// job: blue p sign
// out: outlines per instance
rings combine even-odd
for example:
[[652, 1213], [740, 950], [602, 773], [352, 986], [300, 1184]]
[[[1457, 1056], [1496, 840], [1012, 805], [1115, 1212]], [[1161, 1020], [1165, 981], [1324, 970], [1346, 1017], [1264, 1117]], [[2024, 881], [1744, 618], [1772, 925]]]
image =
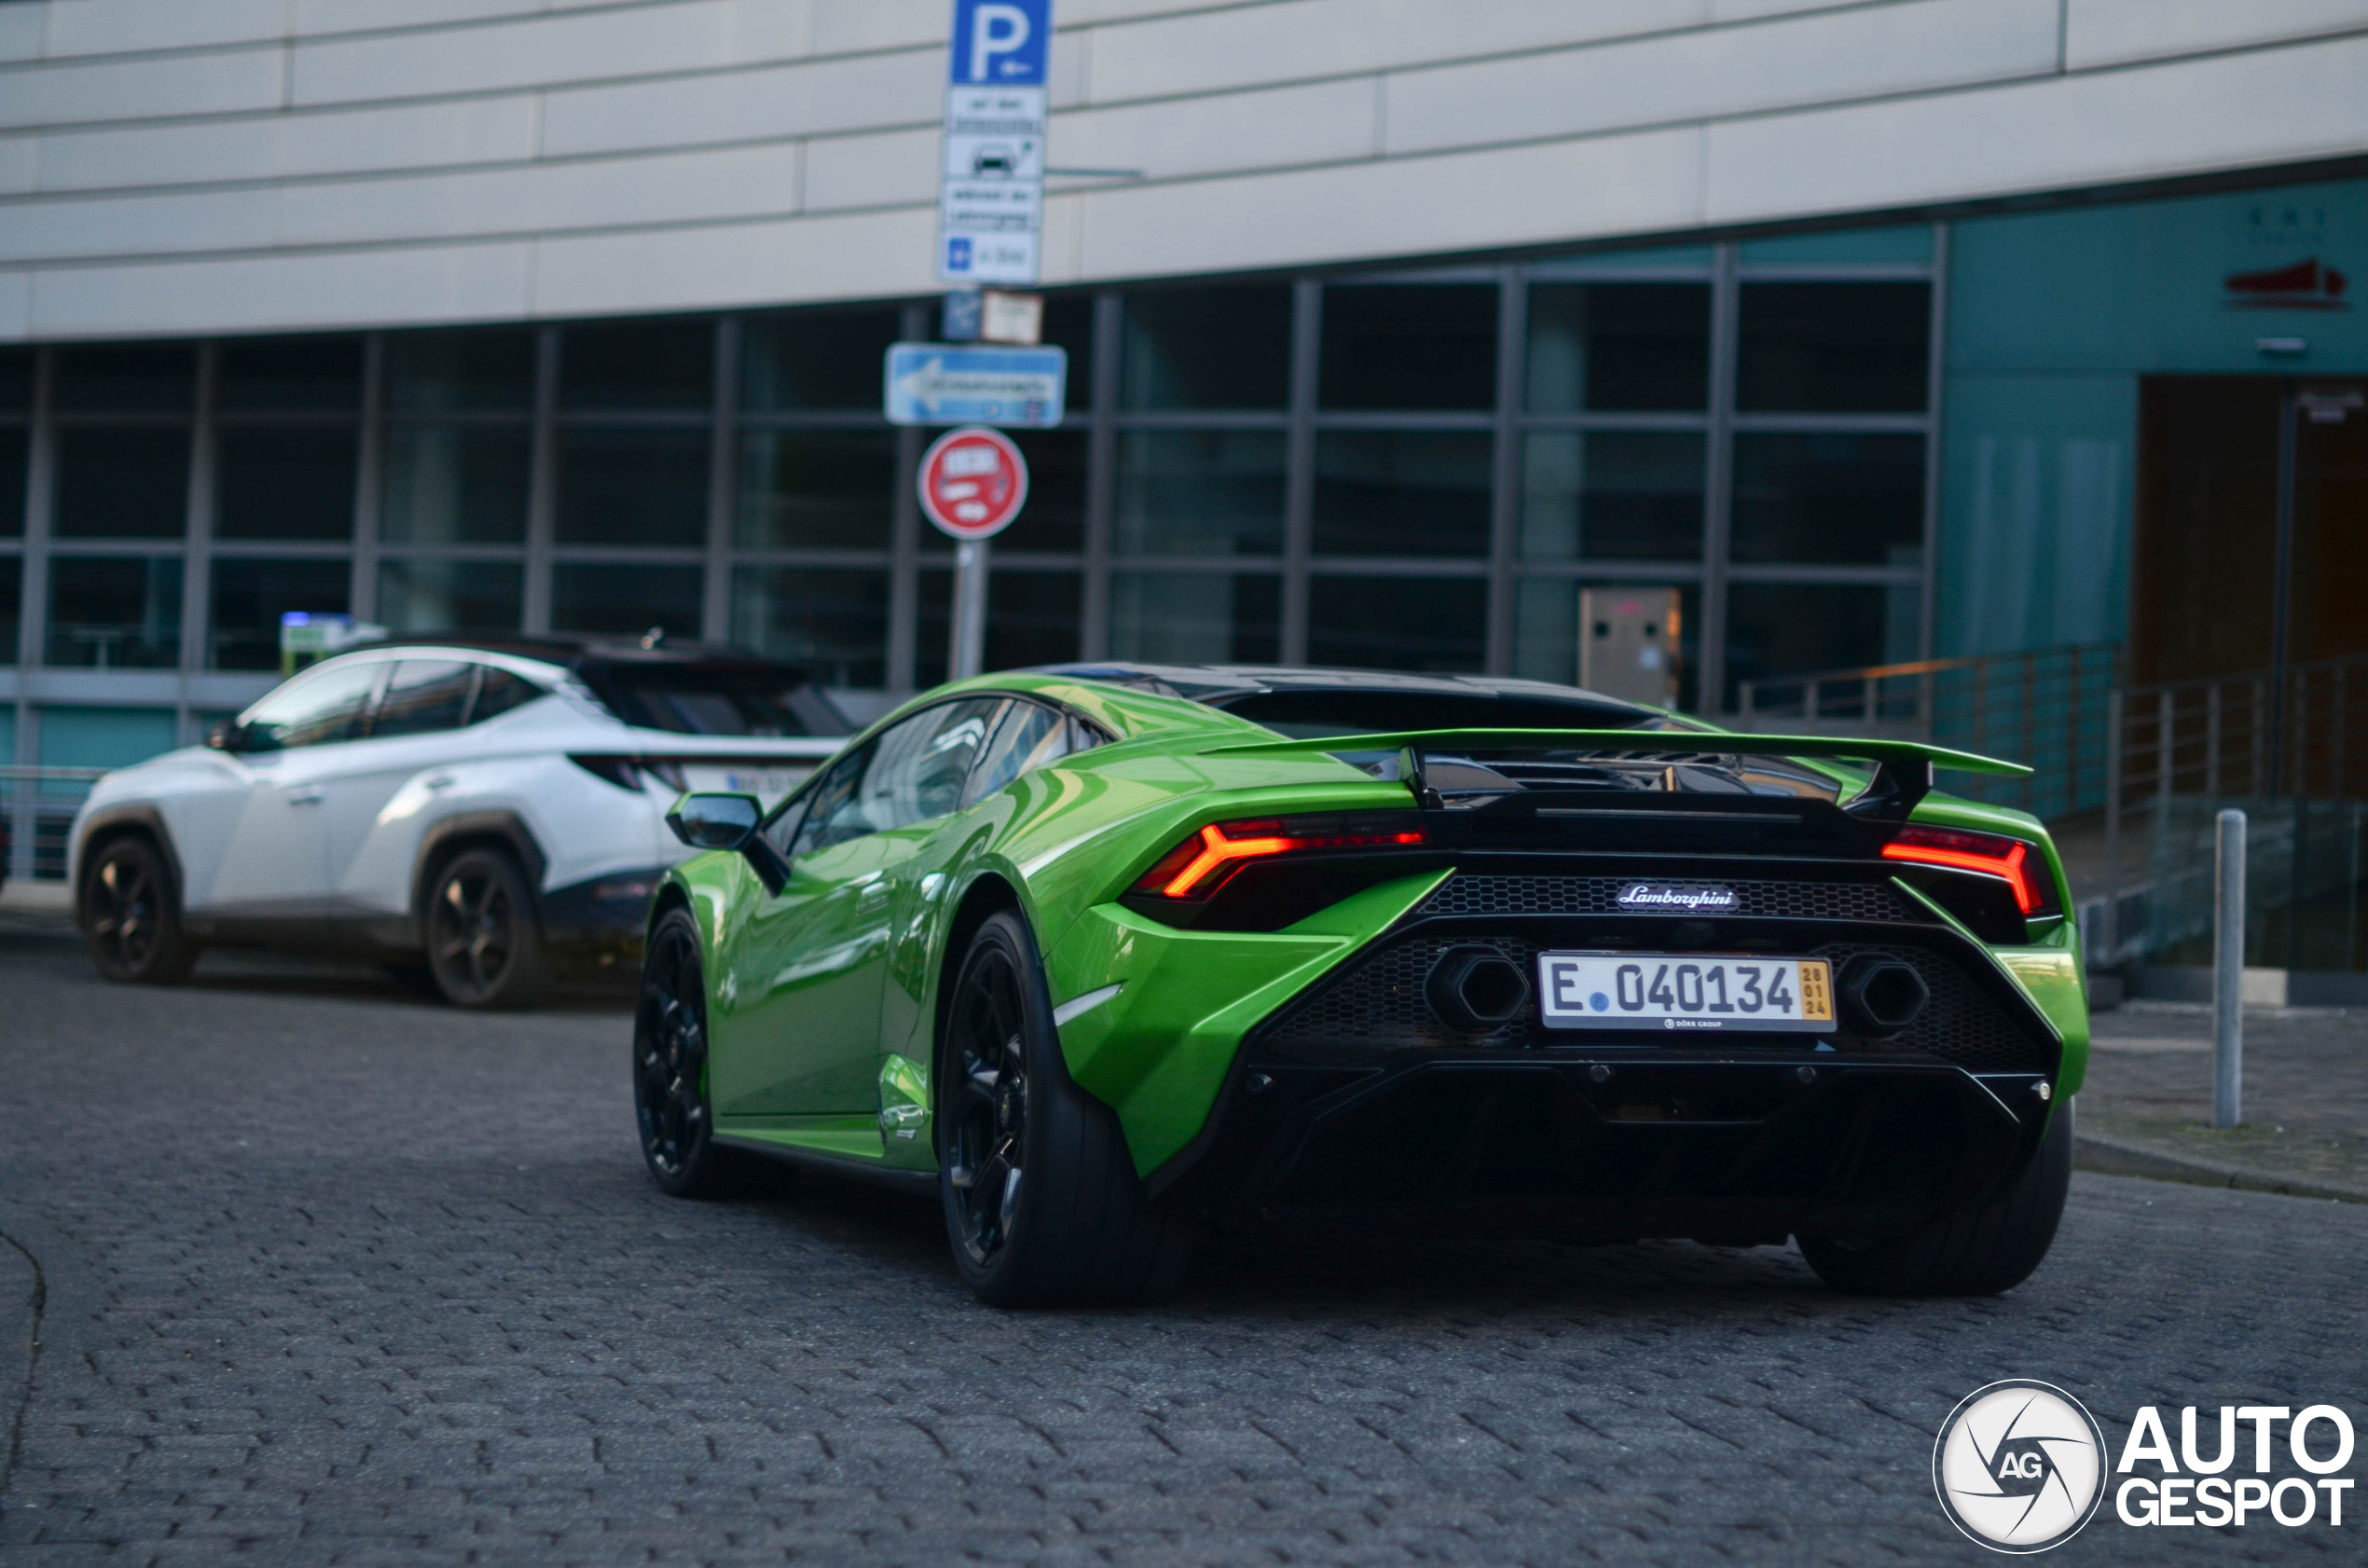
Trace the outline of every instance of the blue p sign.
[[1052, 29], [1050, 0], [955, 0], [949, 76], [955, 85], [1042, 86], [1045, 82], [1047, 54]]

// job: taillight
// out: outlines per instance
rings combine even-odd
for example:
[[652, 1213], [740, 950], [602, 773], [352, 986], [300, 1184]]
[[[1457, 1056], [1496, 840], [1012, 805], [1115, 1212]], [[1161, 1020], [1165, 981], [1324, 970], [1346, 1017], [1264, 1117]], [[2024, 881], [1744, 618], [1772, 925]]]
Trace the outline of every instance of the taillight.
[[2026, 915], [2038, 912], [2047, 901], [2041, 878], [2045, 874], [2044, 862], [2032, 860], [2031, 845], [2005, 835], [1917, 825], [1907, 827], [1880, 851], [1886, 859], [1981, 873], [2005, 879], [2012, 889], [2018, 908]]
[[1417, 813], [1366, 812], [1238, 819], [1205, 825], [1164, 855], [1134, 885], [1134, 893], [1173, 900], [1202, 901], [1213, 895], [1244, 864], [1255, 860], [1309, 851], [1412, 846], [1427, 843]]

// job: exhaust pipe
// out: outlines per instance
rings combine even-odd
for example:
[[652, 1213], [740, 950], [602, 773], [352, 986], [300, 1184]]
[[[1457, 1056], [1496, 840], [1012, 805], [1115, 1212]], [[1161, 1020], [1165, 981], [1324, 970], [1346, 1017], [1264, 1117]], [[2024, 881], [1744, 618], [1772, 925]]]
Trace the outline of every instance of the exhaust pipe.
[[1435, 1015], [1453, 1032], [1474, 1035], [1493, 1033], [1521, 1016], [1530, 999], [1530, 982], [1522, 969], [1491, 946], [1465, 945], [1447, 948], [1433, 963], [1425, 983], [1425, 996]]
[[1841, 1020], [1856, 1034], [1870, 1038], [1891, 1038], [1914, 1024], [1930, 1001], [1930, 990], [1918, 970], [1900, 960], [1863, 953], [1843, 963], [1835, 983]]

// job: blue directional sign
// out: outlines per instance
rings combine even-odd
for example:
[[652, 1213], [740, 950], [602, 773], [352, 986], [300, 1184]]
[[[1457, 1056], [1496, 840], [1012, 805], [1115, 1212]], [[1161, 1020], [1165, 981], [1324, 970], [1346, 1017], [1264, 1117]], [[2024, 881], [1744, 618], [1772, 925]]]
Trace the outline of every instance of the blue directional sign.
[[950, 83], [958, 86], [1043, 86], [1046, 81], [1047, 60], [1052, 31], [1051, 0], [956, 0], [950, 56]]
[[984, 425], [1048, 428], [1060, 424], [1065, 404], [1066, 351], [1059, 348], [967, 347], [927, 343], [896, 343], [888, 350], [885, 362], [884, 402], [886, 416], [891, 423], [910, 425]]

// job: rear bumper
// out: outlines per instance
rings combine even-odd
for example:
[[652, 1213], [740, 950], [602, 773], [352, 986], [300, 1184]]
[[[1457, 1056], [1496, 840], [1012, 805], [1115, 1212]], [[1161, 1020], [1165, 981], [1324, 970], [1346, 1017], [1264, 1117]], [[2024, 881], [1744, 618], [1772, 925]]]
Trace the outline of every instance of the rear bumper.
[[[1604, 1239], [1673, 1235], [1760, 1242], [1793, 1234], [1901, 1233], [1995, 1193], [2035, 1157], [2064, 1063], [2058, 1031], [1976, 943], [1925, 915], [1887, 884], [1742, 884], [1744, 915], [1708, 920], [1605, 913], [1582, 886], [1452, 877], [1382, 937], [1246, 1033], [1202, 1135], [1150, 1176], [1153, 1196], [1222, 1220], [1542, 1234]], [[1610, 946], [1820, 954], [1837, 960], [1872, 950], [1913, 964], [1933, 993], [1924, 1016], [1895, 1038], [1741, 1033], [1717, 1037], [1547, 1031], [1530, 1014], [1483, 1038], [1454, 1035], [1428, 1010], [1423, 980], [1442, 950], [1473, 942], [1494, 947], [1532, 973], [1540, 950]]]
[[587, 960], [600, 965], [640, 961], [652, 900], [665, 870], [662, 866], [619, 871], [542, 893], [538, 901], [544, 942], [563, 959]]

